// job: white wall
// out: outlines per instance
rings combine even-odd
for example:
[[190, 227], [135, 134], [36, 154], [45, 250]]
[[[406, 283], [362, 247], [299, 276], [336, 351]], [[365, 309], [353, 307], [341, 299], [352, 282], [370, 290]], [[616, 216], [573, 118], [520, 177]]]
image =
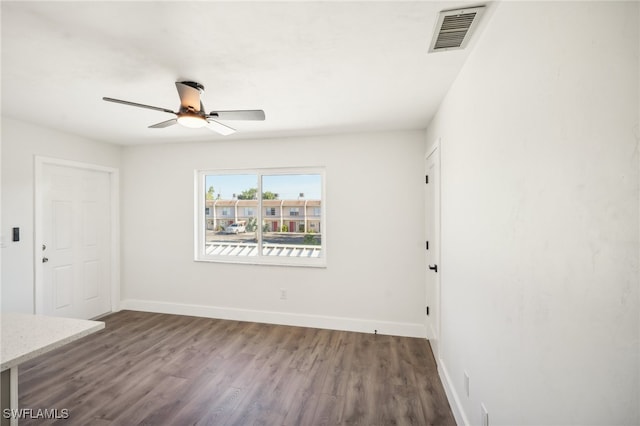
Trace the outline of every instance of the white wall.
[[[442, 137], [442, 328], [439, 365], [460, 421], [481, 425], [480, 404], [485, 403], [491, 425], [562, 424], [639, 424], [639, 223], [638, 149], [639, 3], [559, 2], [511, 2], [500, 4], [427, 131], [427, 145]], [[463, 390], [463, 370], [470, 372], [470, 397]]]
[[[34, 157], [37, 155], [119, 168], [121, 147], [93, 141], [26, 123], [2, 116], [2, 159], [1, 168], [2, 225], [1, 232], [2, 254], [2, 279], [1, 283], [2, 301], [2, 311], [34, 313], [34, 266], [33, 262], [34, 192]], [[20, 242], [11, 242], [11, 231], [13, 227], [20, 227]]]
[[[126, 212], [122, 221], [122, 257], [123, 307], [208, 316], [373, 332], [422, 336], [424, 300], [423, 217], [423, 132], [394, 132], [390, 133], [243, 141], [238, 140], [126, 147], [123, 152], [122, 207]], [[326, 269], [193, 262], [194, 169], [318, 166], [326, 167], [328, 265]], [[287, 288], [288, 300], [279, 300], [280, 288]]]

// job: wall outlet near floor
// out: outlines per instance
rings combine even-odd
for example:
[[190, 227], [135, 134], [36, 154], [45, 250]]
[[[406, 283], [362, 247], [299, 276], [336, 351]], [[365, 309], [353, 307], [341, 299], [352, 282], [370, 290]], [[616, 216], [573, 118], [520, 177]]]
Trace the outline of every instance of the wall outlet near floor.
[[485, 406], [481, 402], [481, 416], [482, 426], [489, 426], [489, 421], [488, 412]]
[[282, 300], [286, 300], [287, 298], [287, 290], [284, 288], [280, 288], [280, 299]]
[[468, 397], [470, 396], [470, 392], [469, 375], [466, 371], [463, 371], [464, 377], [464, 387], [467, 398]]

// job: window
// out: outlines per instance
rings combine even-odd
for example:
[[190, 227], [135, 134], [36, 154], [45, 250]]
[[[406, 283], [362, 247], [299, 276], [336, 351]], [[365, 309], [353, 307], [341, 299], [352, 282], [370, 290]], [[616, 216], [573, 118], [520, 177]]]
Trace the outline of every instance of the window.
[[[195, 261], [215, 261], [235, 263], [248, 263], [302, 266], [324, 266], [326, 262], [326, 238], [321, 213], [326, 207], [324, 200], [324, 170], [315, 168], [299, 169], [269, 169], [233, 171], [196, 171], [196, 209], [198, 213], [195, 232]], [[211, 194], [217, 194], [213, 201]]]

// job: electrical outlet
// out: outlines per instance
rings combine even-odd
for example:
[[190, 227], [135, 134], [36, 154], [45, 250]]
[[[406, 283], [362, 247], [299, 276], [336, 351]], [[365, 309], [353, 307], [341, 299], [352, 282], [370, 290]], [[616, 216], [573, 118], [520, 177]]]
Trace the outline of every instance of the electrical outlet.
[[284, 288], [280, 288], [280, 299], [282, 300], [286, 300], [287, 298], [287, 290]]
[[482, 426], [489, 426], [489, 421], [488, 412], [485, 406], [481, 402], [481, 416]]
[[464, 387], [467, 398], [468, 397], [470, 396], [470, 386], [469, 381], [470, 381], [468, 373], [465, 371], [463, 371], [464, 375]]

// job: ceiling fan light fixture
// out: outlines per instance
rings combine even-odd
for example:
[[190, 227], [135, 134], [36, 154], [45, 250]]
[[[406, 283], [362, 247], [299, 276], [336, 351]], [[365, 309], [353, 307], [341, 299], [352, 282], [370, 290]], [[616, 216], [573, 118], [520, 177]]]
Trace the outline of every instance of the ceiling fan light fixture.
[[203, 117], [199, 115], [193, 114], [180, 114], [177, 119], [178, 123], [185, 127], [192, 128], [199, 128], [204, 127], [208, 124], [207, 120]]

